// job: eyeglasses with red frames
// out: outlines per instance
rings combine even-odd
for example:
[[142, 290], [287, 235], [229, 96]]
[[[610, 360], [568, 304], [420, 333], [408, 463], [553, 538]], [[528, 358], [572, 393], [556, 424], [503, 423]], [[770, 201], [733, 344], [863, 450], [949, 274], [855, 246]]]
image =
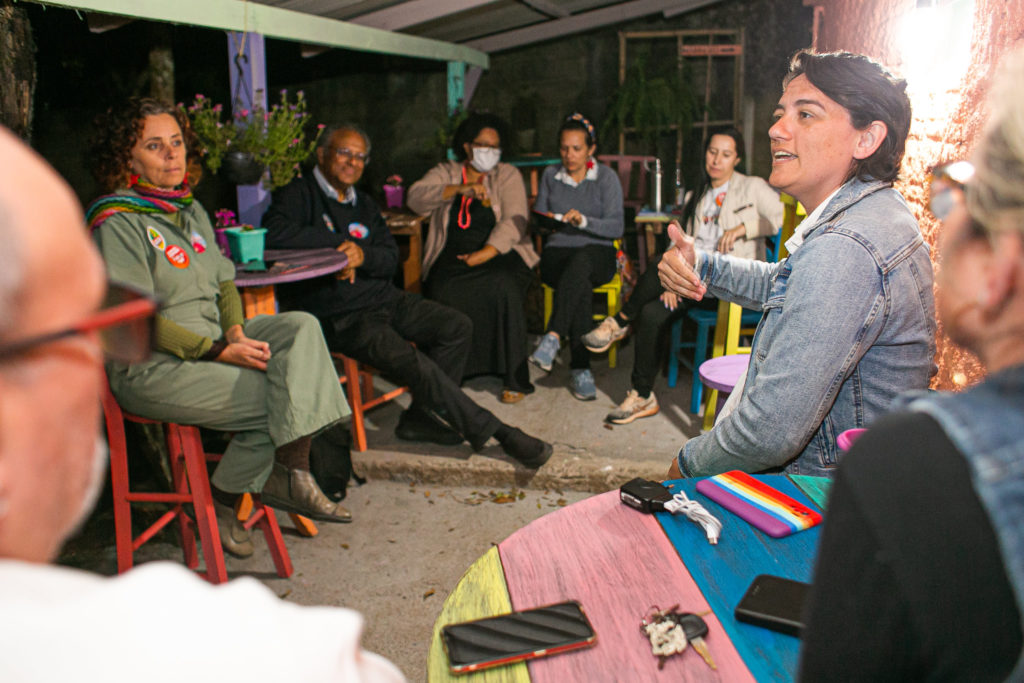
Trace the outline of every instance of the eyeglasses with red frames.
[[31, 337], [0, 346], [0, 361], [19, 355], [40, 346], [65, 338], [94, 331], [98, 332], [103, 353], [107, 359], [128, 363], [139, 362], [149, 357], [152, 346], [154, 318], [157, 308], [156, 300], [122, 285], [109, 284], [102, 308], [74, 326], [61, 330]]

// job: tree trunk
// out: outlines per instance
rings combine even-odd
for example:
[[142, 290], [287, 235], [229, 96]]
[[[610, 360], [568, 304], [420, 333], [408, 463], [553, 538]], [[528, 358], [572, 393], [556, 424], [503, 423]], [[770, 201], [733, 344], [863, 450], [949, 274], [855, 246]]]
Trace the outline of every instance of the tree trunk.
[[24, 8], [14, 6], [11, 0], [0, 0], [0, 122], [26, 141], [30, 141], [32, 129], [33, 104], [36, 81], [35, 45], [28, 16]]

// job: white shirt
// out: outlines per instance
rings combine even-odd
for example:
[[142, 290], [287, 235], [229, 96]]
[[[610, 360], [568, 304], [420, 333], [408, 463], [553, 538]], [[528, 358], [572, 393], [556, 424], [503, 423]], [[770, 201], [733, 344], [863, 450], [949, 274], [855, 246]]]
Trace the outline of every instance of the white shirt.
[[785, 244], [789, 254], [793, 254], [803, 243], [806, 235], [813, 229], [830, 201], [838, 192], [842, 185], [829, 195], [807, 216], [803, 220], [790, 238]]
[[338, 190], [332, 186], [322, 172], [320, 171], [319, 166], [314, 166], [313, 174], [318, 183], [321, 188], [328, 196], [337, 200], [343, 204], [356, 204], [356, 190], [350, 185], [347, 189], [344, 198], [342, 199]]
[[23, 683], [38, 681], [170, 682], [287, 681], [329, 681], [397, 683], [406, 679], [387, 659], [360, 649], [363, 617], [350, 609], [330, 607], [302, 607], [282, 600], [255, 579], [244, 577], [219, 586], [210, 585], [180, 565], [167, 562], [146, 563], [112, 579], [68, 568], [0, 559], [0, 680]]
[[696, 217], [698, 221], [698, 227], [695, 237], [695, 245], [699, 248], [709, 252], [714, 252], [723, 232], [719, 222], [722, 206], [728, 190], [729, 181], [718, 187], [709, 187], [700, 200], [696, 213]]

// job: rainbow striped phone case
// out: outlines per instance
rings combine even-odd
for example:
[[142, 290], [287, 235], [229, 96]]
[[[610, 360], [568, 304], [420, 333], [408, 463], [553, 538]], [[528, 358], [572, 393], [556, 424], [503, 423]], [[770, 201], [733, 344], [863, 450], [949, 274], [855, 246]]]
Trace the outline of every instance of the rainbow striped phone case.
[[823, 521], [820, 514], [781, 492], [755, 479], [746, 473], [737, 470], [728, 472], [699, 481], [696, 485], [696, 490], [772, 537], [779, 538], [813, 527]]

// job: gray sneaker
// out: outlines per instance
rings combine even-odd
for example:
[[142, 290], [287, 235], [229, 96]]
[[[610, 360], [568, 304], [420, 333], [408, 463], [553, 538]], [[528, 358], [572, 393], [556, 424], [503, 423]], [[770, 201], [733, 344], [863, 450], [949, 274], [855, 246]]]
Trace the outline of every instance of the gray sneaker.
[[569, 388], [573, 396], [579, 400], [584, 401], [596, 400], [596, 388], [591, 370], [587, 369], [572, 369], [571, 374]]
[[560, 349], [560, 342], [557, 336], [553, 333], [546, 333], [540, 340], [533, 354], [529, 357], [529, 361], [533, 364], [547, 372], [551, 371], [556, 357]]
[[581, 341], [586, 348], [594, 353], [600, 353], [608, 350], [613, 343], [625, 337], [628, 332], [628, 327], [621, 327], [614, 317], [608, 316], [596, 328], [581, 337]]
[[623, 402], [606, 416], [605, 421], [616, 424], [627, 424], [637, 419], [652, 416], [658, 413], [660, 409], [653, 391], [648, 399], [640, 397], [637, 391], [631, 389]]

